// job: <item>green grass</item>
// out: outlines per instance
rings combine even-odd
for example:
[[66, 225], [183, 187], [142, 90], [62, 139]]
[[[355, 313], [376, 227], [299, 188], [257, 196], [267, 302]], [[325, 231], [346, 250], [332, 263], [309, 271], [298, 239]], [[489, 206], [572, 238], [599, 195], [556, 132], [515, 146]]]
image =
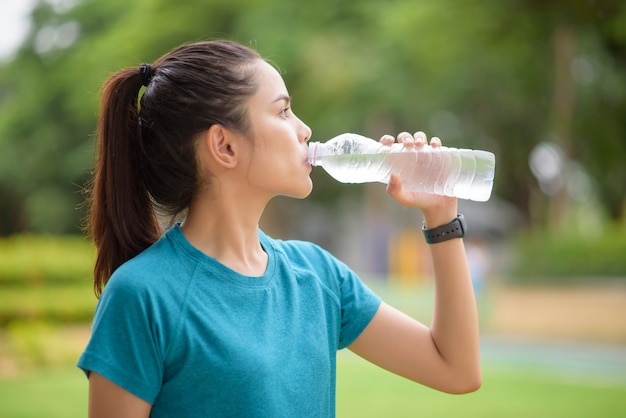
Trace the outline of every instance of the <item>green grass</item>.
[[626, 417], [626, 379], [620, 383], [609, 380], [603, 381], [561, 376], [547, 370], [529, 370], [517, 367], [487, 364], [483, 371], [483, 386], [478, 392], [462, 395], [448, 395], [416, 384], [375, 367], [352, 355], [342, 353], [338, 369], [338, 398], [337, 417], [381, 418], [398, 418], [422, 416], [431, 418], [442, 417], [462, 417], [467, 418], [504, 417], [508, 418], [549, 417], [585, 418], [592, 417]]
[[[348, 353], [339, 353], [337, 416], [349, 418], [356, 417], [362, 418], [445, 417], [483, 418], [496, 417], [517, 418], [542, 417], [626, 417], [626, 381], [616, 382], [559, 377], [546, 370], [530, 370], [488, 363], [484, 370], [483, 387], [477, 392], [465, 395], [447, 395], [415, 384], [377, 368]], [[67, 366], [60, 368], [51, 368], [30, 372], [18, 377], [0, 378], [0, 417], [23, 418], [69, 418], [86, 416], [87, 404], [87, 381], [81, 371], [73, 367]]]
[[28, 373], [17, 377], [7, 378], [0, 378], [0, 417], [15, 418], [64, 418], [83, 417], [87, 416], [87, 380], [79, 369], [66, 367], [62, 368], [46, 369]]

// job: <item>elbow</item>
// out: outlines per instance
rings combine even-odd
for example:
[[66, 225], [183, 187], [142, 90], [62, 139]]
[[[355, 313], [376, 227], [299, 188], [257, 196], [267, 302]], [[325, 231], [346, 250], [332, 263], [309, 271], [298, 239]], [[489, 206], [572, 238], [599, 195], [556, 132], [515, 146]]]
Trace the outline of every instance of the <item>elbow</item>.
[[451, 385], [445, 388], [443, 391], [452, 394], [466, 394], [470, 393], [475, 392], [481, 388], [482, 384], [482, 376], [480, 372], [474, 374], [468, 375], [458, 379]]
[[473, 393], [479, 390], [482, 385], [482, 372], [480, 366], [476, 367], [473, 366], [468, 368], [459, 370], [448, 370], [450, 373], [440, 374], [441, 380], [430, 386], [433, 388], [444, 393], [457, 395]]
[[459, 375], [451, 375], [437, 382], [429, 382], [414, 380], [415, 382], [423, 384], [431, 388], [444, 393], [455, 395], [469, 394], [470, 393], [475, 392], [481, 388], [482, 384], [482, 376], [480, 372], [476, 373]]
[[474, 379], [476, 380], [469, 381], [458, 387], [455, 391], [450, 393], [457, 394], [467, 394], [478, 391], [476, 390], [479, 390], [482, 384], [482, 378], [478, 377], [480, 378]]

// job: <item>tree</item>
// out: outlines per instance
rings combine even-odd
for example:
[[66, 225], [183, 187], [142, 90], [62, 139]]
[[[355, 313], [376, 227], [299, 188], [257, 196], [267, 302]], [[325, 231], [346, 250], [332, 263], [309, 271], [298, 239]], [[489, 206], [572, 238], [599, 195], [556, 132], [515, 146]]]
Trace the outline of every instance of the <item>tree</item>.
[[[495, 193], [518, 207], [533, 224], [548, 224], [551, 199], [541, 194], [527, 164], [530, 151], [539, 143], [557, 134], [566, 153], [596, 179], [597, 194], [608, 215], [617, 220], [623, 217], [626, 168], [622, 162], [626, 147], [626, 72], [626, 12], [619, 0], [586, 0], [541, 2], [537, 0], [486, 1], [471, 4], [449, 0], [436, 2], [323, 0], [305, 3], [270, 0], [189, 0], [181, 3], [164, 0], [84, 0], [64, 9], [42, 1], [33, 12], [33, 31], [13, 61], [0, 64], [0, 235], [24, 231], [64, 233], [79, 231], [83, 187], [90, 175], [99, 87], [108, 75], [117, 69], [151, 61], [177, 44], [201, 39], [228, 38], [250, 44], [279, 65], [293, 97], [295, 111], [313, 128], [314, 140], [323, 140], [342, 132], [353, 131], [376, 137], [384, 133], [421, 130], [442, 137], [446, 145], [487, 149], [496, 152], [497, 160]], [[322, 173], [314, 172], [315, 181], [325, 186], [316, 187], [312, 199], [330, 205], [340, 194], [361, 192], [362, 187], [342, 188]]]

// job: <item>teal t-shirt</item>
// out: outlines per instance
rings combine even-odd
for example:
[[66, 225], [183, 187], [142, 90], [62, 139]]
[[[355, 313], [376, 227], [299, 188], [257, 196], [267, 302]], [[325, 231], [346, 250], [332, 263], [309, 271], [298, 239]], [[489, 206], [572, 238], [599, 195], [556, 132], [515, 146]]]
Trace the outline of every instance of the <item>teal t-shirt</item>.
[[336, 351], [350, 345], [369, 323], [381, 302], [347, 266], [319, 247], [307, 242], [274, 240], [259, 230], [260, 241], [268, 256], [268, 267], [263, 277], [242, 276], [190, 245], [178, 225], [170, 229], [158, 242], [116, 270], [104, 290], [97, 307], [90, 341], [77, 365], [86, 372], [94, 371], [153, 405], [151, 417], [334, 417], [335, 411]]

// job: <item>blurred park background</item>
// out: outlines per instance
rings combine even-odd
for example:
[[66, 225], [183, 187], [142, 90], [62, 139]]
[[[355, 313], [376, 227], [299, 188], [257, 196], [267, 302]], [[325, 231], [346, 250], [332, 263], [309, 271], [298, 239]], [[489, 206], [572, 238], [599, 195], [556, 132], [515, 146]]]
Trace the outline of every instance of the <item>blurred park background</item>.
[[[248, 44], [279, 66], [292, 96], [294, 111], [313, 129], [313, 140], [323, 141], [345, 131], [377, 138], [386, 133], [422, 130], [453, 147], [484, 149], [496, 154], [496, 180], [492, 197], [488, 203], [459, 202], [469, 226], [467, 245], [480, 309], [485, 368], [484, 387], [475, 394], [460, 397], [438, 394], [377, 370], [346, 353], [340, 353], [338, 411], [342, 417], [477, 416], [626, 417], [626, 4], [621, 0], [486, 0], [478, 1], [342, 0], [292, 1], [270, 0], [3, 0], [0, 4], [0, 327], [0, 417], [84, 417], [88, 382], [73, 366], [86, 341], [95, 304], [90, 278], [94, 249], [82, 232], [85, 190], [94, 158], [94, 134], [100, 86], [112, 71], [154, 60], [174, 46], [191, 41], [224, 38]], [[313, 170], [313, 195], [302, 201], [275, 199], [261, 226], [275, 237], [308, 239], [321, 244], [347, 262], [381, 295], [407, 312], [428, 323], [433, 299], [419, 216], [388, 199], [382, 184], [347, 185], [337, 183], [320, 169]], [[24, 10], [22, 24], [16, 9]]]

